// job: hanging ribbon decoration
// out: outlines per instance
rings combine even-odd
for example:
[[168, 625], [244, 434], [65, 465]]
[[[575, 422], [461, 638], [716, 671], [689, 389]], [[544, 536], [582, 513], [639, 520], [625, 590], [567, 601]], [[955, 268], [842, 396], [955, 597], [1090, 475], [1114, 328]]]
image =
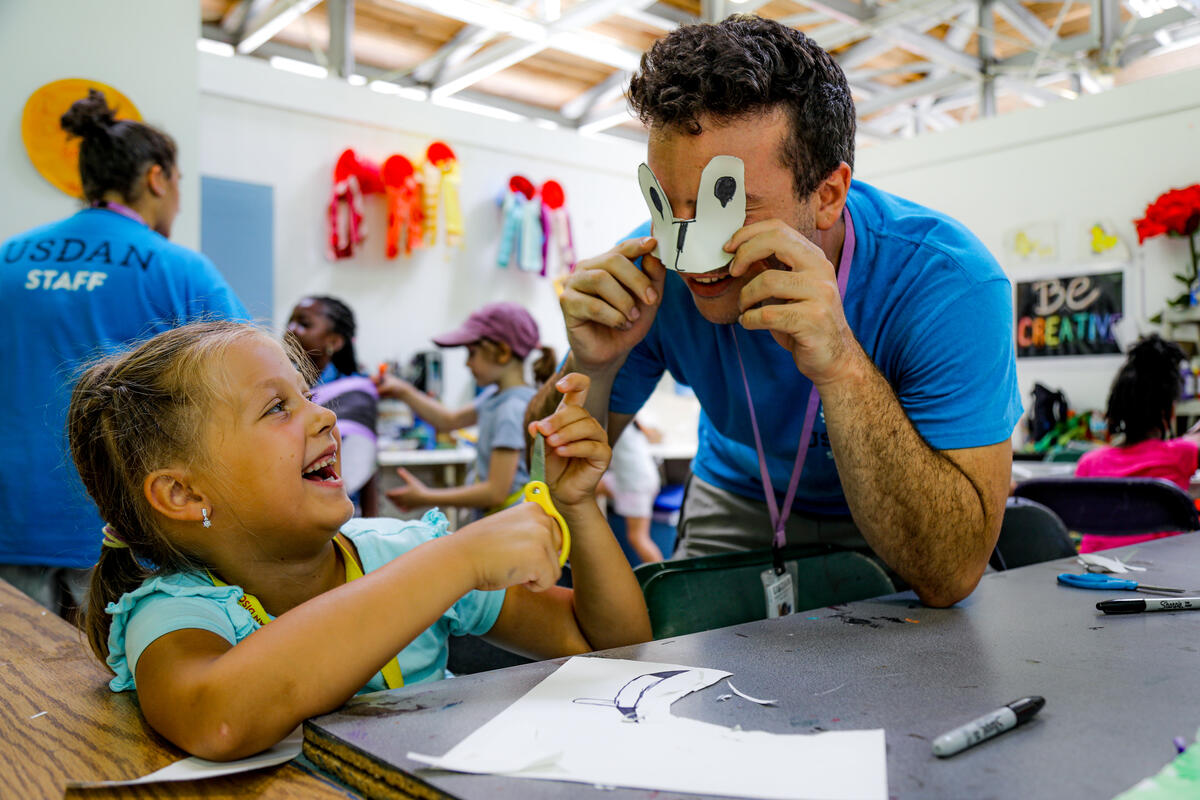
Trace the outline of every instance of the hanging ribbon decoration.
[[518, 265], [523, 271], [544, 273], [543, 247], [544, 241], [541, 201], [532, 193], [520, 211], [520, 237], [518, 251]]
[[536, 191], [532, 183], [522, 175], [514, 175], [509, 179], [508, 189], [503, 199], [501, 208], [502, 218], [501, 240], [497, 263], [500, 268], [508, 266], [514, 247], [520, 240], [524, 209], [534, 198]]
[[362, 243], [366, 235], [366, 228], [363, 217], [363, 195], [384, 191], [378, 164], [358, 158], [353, 149], [347, 149], [340, 155], [333, 172], [333, 189], [328, 211], [329, 232], [328, 255], [331, 260], [353, 257], [355, 246]]
[[423, 223], [422, 190], [411, 161], [403, 155], [395, 154], [385, 160], [382, 169], [382, 178], [385, 191], [388, 213], [388, 224], [385, 250], [387, 258], [392, 259], [398, 257], [402, 245], [405, 256], [411, 256], [414, 250], [423, 246]]
[[445, 142], [435, 141], [427, 149], [424, 167], [423, 209], [425, 221], [425, 244], [429, 246], [436, 242], [439, 201], [444, 209], [447, 245], [453, 247], [462, 246], [463, 224], [458, 188], [461, 180], [457, 159], [452, 149]]
[[552, 241], [564, 273], [570, 273], [574, 271], [576, 260], [569, 217], [565, 204], [565, 193], [561, 185], [557, 181], [549, 180], [544, 182], [540, 189], [544, 235], [542, 276], [546, 275], [551, 261], [550, 254]]

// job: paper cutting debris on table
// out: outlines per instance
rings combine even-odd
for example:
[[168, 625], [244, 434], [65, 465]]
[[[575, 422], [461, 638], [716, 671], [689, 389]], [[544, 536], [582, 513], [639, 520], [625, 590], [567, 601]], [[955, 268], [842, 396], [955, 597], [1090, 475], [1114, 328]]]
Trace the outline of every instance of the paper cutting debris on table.
[[409, 753], [408, 758], [438, 768], [461, 772], [671, 791], [769, 799], [884, 800], [888, 797], [884, 730], [839, 731], [816, 734], [779, 734], [730, 728], [671, 715], [672, 702], [731, 675], [719, 670], [614, 659], [575, 657], [443, 756]]
[[757, 704], [766, 706], [775, 705], [776, 700], [770, 700], [755, 698], [738, 689], [728, 680], [727, 684], [733, 693], [749, 701]]
[[195, 757], [182, 759], [156, 771], [136, 779], [86, 782], [82, 781], [67, 782], [67, 789], [97, 789], [155, 783], [208, 779], [273, 766], [287, 762], [300, 754], [303, 740], [302, 728], [297, 727], [289, 736], [271, 748], [244, 759], [226, 762], [215, 762]]
[[1080, 554], [1077, 558], [1077, 562], [1085, 566], [1090, 572], [1108, 572], [1120, 574], [1130, 571], [1146, 571], [1146, 568], [1125, 563], [1118, 558], [1104, 556], [1094, 553]]

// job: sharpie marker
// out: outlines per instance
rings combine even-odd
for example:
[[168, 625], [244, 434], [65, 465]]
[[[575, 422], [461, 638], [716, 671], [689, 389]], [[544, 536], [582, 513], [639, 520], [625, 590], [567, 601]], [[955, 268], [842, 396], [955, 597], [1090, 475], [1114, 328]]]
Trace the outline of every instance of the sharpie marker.
[[1096, 604], [1096, 608], [1107, 614], [1122, 614], [1158, 611], [1200, 610], [1200, 597], [1182, 597], [1184, 598], [1142, 599], [1116, 599], [1101, 601]]
[[932, 747], [934, 755], [941, 757], [951, 756], [983, 741], [1011, 729], [1033, 717], [1045, 704], [1044, 698], [1039, 696], [1030, 696], [1022, 698], [937, 737], [933, 742]]

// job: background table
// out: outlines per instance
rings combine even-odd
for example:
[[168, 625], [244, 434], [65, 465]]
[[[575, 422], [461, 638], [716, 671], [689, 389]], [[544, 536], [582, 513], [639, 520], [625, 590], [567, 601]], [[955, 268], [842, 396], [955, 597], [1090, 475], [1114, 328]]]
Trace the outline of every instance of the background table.
[[[1105, 616], [1094, 605], [1111, 594], [1058, 586], [1056, 573], [1081, 569], [1070, 559], [986, 575], [970, 598], [950, 610], [925, 608], [907, 593], [604, 652], [604, 656], [728, 669], [736, 687], [754, 696], [779, 699], [777, 707], [762, 707], [737, 699], [715, 701], [727, 689], [720, 683], [682, 699], [672, 706], [675, 714], [725, 725], [787, 733], [884, 727], [887, 735], [889, 795], [901, 798], [1109, 798], [1154, 773], [1174, 757], [1173, 736], [1194, 740], [1200, 718], [1195, 677], [1200, 666], [1200, 611]], [[332, 737], [358, 730], [357, 747], [383, 757], [441, 791], [462, 798], [542, 798], [590, 796], [593, 790], [584, 785], [427, 771], [404, 756], [409, 750], [440, 756], [548, 675], [560, 661], [539, 663], [357, 698], [345, 710], [308, 722], [315, 732]], [[1043, 694], [1047, 707], [1029, 723], [946, 760], [933, 757], [930, 744], [936, 736], [1019, 697]], [[1143, 576], [1148, 583], [1192, 589], [1200, 586], [1200, 539], [1186, 535], [1113, 551], [1151, 567]], [[597, 796], [607, 800], [674, 796], [620, 789]], [[377, 731], [386, 730], [385, 744], [374, 743]]]
[[[132, 693], [113, 694], [106, 685], [111, 676], [97, 662], [78, 631], [0, 579], [0, 798], [62, 798], [68, 780], [123, 780], [137, 778], [186, 756], [146, 727]], [[265, 800], [335, 800], [358, 796], [291, 763], [278, 767], [200, 782], [169, 783], [68, 793], [71, 798], [212, 798], [253, 797]]]

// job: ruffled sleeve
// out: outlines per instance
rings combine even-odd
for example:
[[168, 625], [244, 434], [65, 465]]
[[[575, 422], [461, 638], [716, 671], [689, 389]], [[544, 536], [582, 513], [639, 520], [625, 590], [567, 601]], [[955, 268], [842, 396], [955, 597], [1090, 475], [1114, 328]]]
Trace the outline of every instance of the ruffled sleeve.
[[244, 592], [237, 586], [214, 586], [190, 575], [173, 575], [153, 578], [107, 607], [105, 612], [112, 616], [108, 642], [109, 652], [107, 663], [115, 674], [109, 685], [114, 692], [136, 689], [134, 678], [137, 660], [145, 648], [159, 637], [177, 630], [200, 629], [215, 633], [234, 645], [259, 627], [250, 616], [238, 603]]

